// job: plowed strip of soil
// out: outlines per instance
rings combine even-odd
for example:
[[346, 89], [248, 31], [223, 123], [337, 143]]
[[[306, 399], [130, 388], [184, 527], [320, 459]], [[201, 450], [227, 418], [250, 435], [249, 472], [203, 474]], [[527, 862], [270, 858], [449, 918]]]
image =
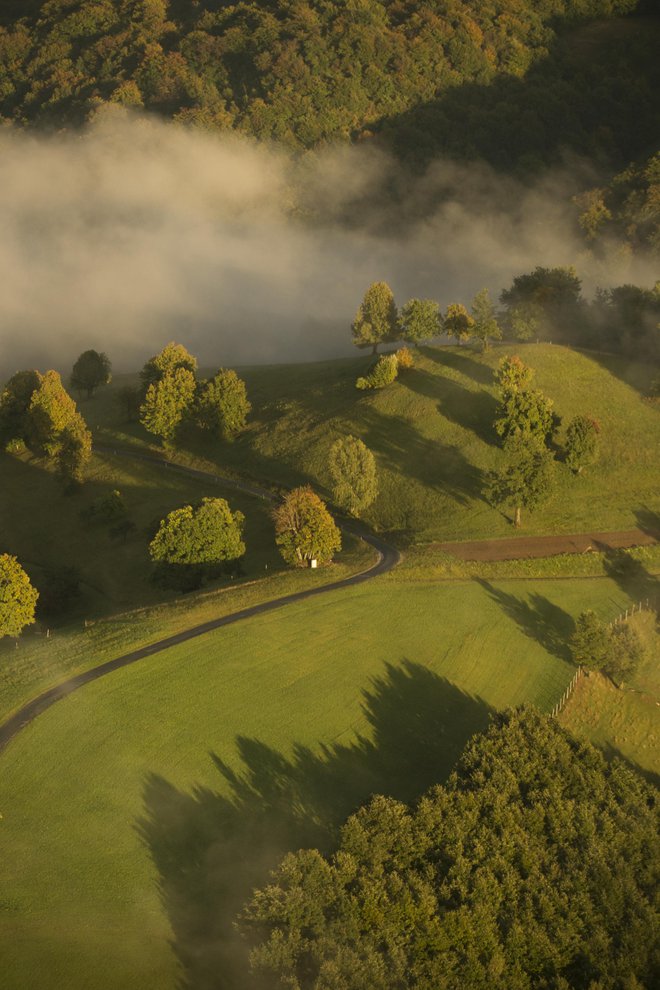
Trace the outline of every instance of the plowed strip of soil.
[[609, 550], [652, 545], [659, 542], [658, 535], [638, 529], [632, 529], [623, 531], [554, 536], [531, 536], [479, 541], [435, 543], [437, 548], [460, 559], [468, 561], [495, 561], [547, 557], [562, 554], [593, 552], [605, 552]]

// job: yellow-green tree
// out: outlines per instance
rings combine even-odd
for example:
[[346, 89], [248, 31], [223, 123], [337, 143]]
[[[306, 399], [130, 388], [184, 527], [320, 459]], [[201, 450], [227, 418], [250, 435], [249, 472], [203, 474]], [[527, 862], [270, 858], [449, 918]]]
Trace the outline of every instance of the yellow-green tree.
[[1, 554], [0, 559], [0, 638], [7, 636], [18, 637], [23, 629], [35, 621], [35, 609], [38, 598], [38, 592], [32, 585], [28, 576], [15, 557], [7, 554]]
[[353, 341], [358, 348], [370, 347], [375, 355], [379, 344], [398, 339], [399, 333], [398, 315], [393, 293], [388, 284], [384, 282], [374, 282], [367, 290], [358, 310], [352, 325]]
[[288, 564], [301, 567], [309, 565], [310, 561], [315, 559], [320, 563], [330, 561], [334, 553], [341, 549], [341, 534], [324, 502], [309, 486], [301, 486], [289, 492], [281, 505], [276, 508], [273, 513], [276, 533], [276, 540], [283, 558]]

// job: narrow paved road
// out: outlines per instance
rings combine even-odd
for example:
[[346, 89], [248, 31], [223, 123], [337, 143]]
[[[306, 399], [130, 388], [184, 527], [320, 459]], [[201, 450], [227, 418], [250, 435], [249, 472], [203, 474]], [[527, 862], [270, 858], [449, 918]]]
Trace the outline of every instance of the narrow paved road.
[[[196, 626], [116, 658], [68, 679], [41, 694], [25, 705], [0, 726], [0, 752], [27, 725], [56, 702], [68, 696], [86, 684], [114, 671], [216, 629], [316, 596], [362, 583], [390, 570], [398, 564], [401, 556], [396, 549], [355, 523], [342, 521], [340, 525], [343, 531], [364, 540], [378, 552], [378, 562], [361, 573], [321, 586], [294, 593], [252, 606]], [[277, 500], [277, 495], [262, 488], [194, 469], [180, 466], [151, 455], [96, 445], [96, 450], [155, 463], [175, 471], [187, 474], [273, 502]]]

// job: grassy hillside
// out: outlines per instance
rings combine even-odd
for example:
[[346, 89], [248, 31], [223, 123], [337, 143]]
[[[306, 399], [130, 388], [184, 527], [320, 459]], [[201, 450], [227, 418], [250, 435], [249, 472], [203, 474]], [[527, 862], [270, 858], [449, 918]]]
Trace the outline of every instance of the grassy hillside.
[[[578, 412], [596, 417], [602, 425], [602, 452], [599, 462], [578, 478], [559, 464], [559, 490], [552, 504], [523, 519], [527, 534], [632, 528], [660, 509], [656, 467], [660, 459], [660, 409], [643, 398], [654, 372], [651, 367], [612, 357], [600, 357], [549, 344], [506, 345], [481, 355], [468, 348], [424, 347], [416, 357], [416, 366], [385, 390], [368, 394], [354, 389], [355, 380], [370, 362], [367, 358], [308, 364], [243, 369], [253, 409], [249, 430], [232, 445], [183, 443], [178, 456], [288, 486], [309, 480], [327, 494], [327, 455], [333, 440], [348, 433], [361, 437], [377, 458], [381, 492], [365, 519], [376, 528], [400, 534], [405, 542], [509, 536], [514, 532], [507, 515], [490, 507], [480, 495], [487, 471], [500, 465], [503, 456], [492, 427], [496, 406], [492, 372], [503, 354], [518, 353], [536, 372], [535, 384], [551, 398], [565, 424]], [[109, 390], [82, 409], [101, 440], [147, 444], [151, 438], [139, 427], [122, 424]]]
[[563, 640], [573, 617], [589, 605], [606, 615], [617, 612], [628, 600], [612, 580], [412, 584], [389, 577], [212, 634], [93, 684], [48, 711], [16, 739], [3, 755], [2, 951], [5, 986], [108, 990], [132, 985], [163, 990], [175, 987], [178, 955], [192, 986], [205, 986], [221, 972], [225, 988], [245, 987], [244, 960], [232, 938], [231, 917], [252, 884], [262, 881], [284, 848], [328, 842], [347, 812], [375, 790], [410, 799], [448, 772], [468, 736], [484, 726], [489, 711], [530, 700], [547, 711], [572, 675]]

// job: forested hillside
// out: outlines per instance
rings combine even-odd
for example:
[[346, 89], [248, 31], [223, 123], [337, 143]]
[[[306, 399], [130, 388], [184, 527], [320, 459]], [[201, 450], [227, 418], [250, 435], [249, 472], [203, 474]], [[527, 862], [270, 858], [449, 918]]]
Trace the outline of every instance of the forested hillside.
[[[105, 101], [140, 108], [213, 129], [234, 128], [298, 148], [380, 130], [404, 156], [422, 158], [441, 151], [464, 156], [480, 155], [502, 166], [548, 161], [564, 145], [626, 163], [634, 155], [648, 153], [655, 132], [653, 67], [656, 31], [619, 19], [613, 32], [603, 20], [635, 12], [638, 0], [492, 0], [479, 4], [458, 0], [270, 0], [230, 3], [208, 0], [59, 0], [8, 2], [0, 13], [0, 114], [7, 120], [59, 127], [83, 121]], [[574, 41], [576, 26], [601, 19], [583, 40]]]

